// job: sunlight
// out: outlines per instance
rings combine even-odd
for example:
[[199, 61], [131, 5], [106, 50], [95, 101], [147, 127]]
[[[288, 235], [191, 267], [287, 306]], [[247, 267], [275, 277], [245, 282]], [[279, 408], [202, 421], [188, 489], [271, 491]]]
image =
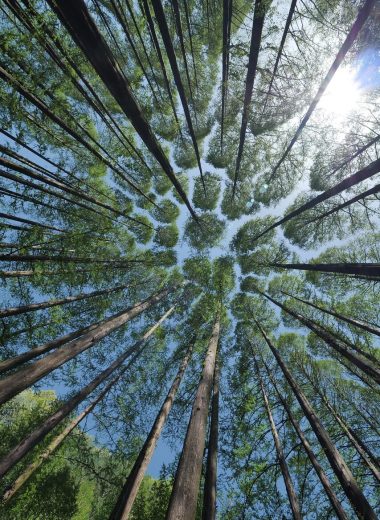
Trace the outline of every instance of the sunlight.
[[361, 95], [361, 89], [357, 78], [357, 74], [354, 69], [346, 67], [347, 68], [341, 68], [337, 71], [321, 99], [319, 103], [319, 108], [324, 110], [328, 114], [336, 118], [337, 117], [340, 121], [345, 118], [348, 114], [356, 109]]

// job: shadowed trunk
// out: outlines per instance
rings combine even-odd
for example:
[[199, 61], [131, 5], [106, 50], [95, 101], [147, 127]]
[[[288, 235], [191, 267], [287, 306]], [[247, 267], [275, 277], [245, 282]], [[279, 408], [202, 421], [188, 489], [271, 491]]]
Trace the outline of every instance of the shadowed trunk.
[[181, 78], [174, 50], [173, 44], [171, 40], [164, 11], [160, 0], [153, 0], [152, 3], [157, 22], [166, 51], [167, 56], [169, 61], [176, 86], [180, 97], [184, 112], [195, 153], [200, 173], [204, 191], [205, 189], [203, 174], [201, 166], [199, 150], [195, 135], [188, 104], [185, 92]]
[[353, 508], [356, 512], [358, 516], [364, 520], [376, 520], [377, 516], [368, 502], [343, 458], [331, 439], [303, 392], [293, 377], [278, 351], [274, 346], [263, 329], [257, 324], [265, 340], [273, 354], [303, 411], [330, 463], [332, 468]]
[[380, 327], [375, 326], [357, 319], [347, 317], [341, 314], [327, 309], [317, 305], [311, 302], [298, 297], [283, 291], [280, 291], [284, 294], [314, 308], [348, 323], [355, 326], [360, 328], [370, 333], [380, 336]]
[[166, 518], [168, 520], [191, 519], [195, 518], [205, 444], [207, 421], [213, 381], [213, 376], [215, 367], [220, 331], [220, 317], [218, 316], [214, 323], [211, 337], [208, 344], [208, 348], [204, 364], [202, 375], [194, 401], [191, 416], [175, 478]]
[[236, 188], [243, 152], [248, 122], [248, 118], [256, 72], [258, 59], [260, 48], [262, 33], [264, 22], [266, 4], [263, 0], [255, 0], [254, 14], [251, 37], [248, 67], [245, 85], [245, 92], [244, 97], [242, 119], [239, 141], [234, 180], [232, 194], [235, 195]]
[[195, 213], [165, 154], [155, 136], [150, 126], [143, 115], [140, 108], [133, 95], [126, 79], [123, 75], [109, 48], [92, 19], [83, 0], [67, 0], [56, 5], [52, 0], [47, 0], [51, 8], [55, 12], [74, 40], [84, 53], [107, 88], [130, 120], [136, 131], [148, 149], [156, 159], [174, 186], [179, 195], [188, 208], [192, 216], [196, 219]]
[[277, 455], [278, 462], [280, 466], [286, 489], [294, 520], [302, 520], [299, 502], [284, 454], [279, 436], [271, 410], [267, 395], [257, 362], [253, 354], [253, 359], [255, 367], [256, 375], [258, 379], [264, 402], [265, 407], [268, 417]]
[[364, 353], [357, 347], [354, 347], [356, 351], [360, 352], [360, 354], [350, 351], [347, 347], [345, 343], [338, 338], [334, 337], [331, 333], [324, 329], [318, 324], [294, 311], [274, 299], [267, 294], [259, 292], [264, 296], [287, 313], [299, 321], [318, 336], [330, 347], [348, 360], [365, 373], [376, 382], [380, 385], [380, 369], [374, 365], [371, 361], [364, 357]]
[[343, 191], [352, 187], [380, 172], [380, 159], [377, 159], [351, 176], [347, 177], [337, 184], [305, 203], [295, 210], [291, 211], [284, 217], [267, 228], [261, 233], [253, 238], [254, 241], [263, 236], [271, 230], [283, 224], [292, 218], [299, 215], [334, 196], [339, 194]]
[[129, 516], [142, 481], [155, 449], [156, 445], [171, 409], [177, 392], [191, 356], [193, 345], [191, 345], [187, 351], [176, 376], [163, 404], [158, 414], [147, 438], [141, 450], [119, 496], [118, 500], [110, 516], [110, 520], [126, 520]]
[[339, 520], [348, 520], [348, 517], [345, 512], [333, 489], [329, 480], [322, 467], [319, 463], [312, 449], [310, 444], [302, 430], [299, 424], [294, 417], [289, 406], [279, 390], [275, 381], [266, 363], [263, 361], [267, 374], [276, 392], [278, 397], [288, 416], [313, 466], [336, 514]]
[[208, 451], [205, 476], [203, 502], [202, 520], [215, 520], [216, 516], [216, 500], [217, 468], [218, 446], [219, 414], [219, 387], [220, 373], [217, 360], [216, 362], [214, 371], [213, 392], [211, 407], [211, 417], [208, 447]]
[[128, 284], [113, 288], [95, 291], [87, 294], [80, 294], [76, 296], [71, 296], [61, 299], [51, 300], [43, 302], [0, 310], [0, 318], [18, 315], [25, 313], [53, 307], [56, 306], [83, 300], [101, 295], [107, 295], [124, 289], [128, 287]]

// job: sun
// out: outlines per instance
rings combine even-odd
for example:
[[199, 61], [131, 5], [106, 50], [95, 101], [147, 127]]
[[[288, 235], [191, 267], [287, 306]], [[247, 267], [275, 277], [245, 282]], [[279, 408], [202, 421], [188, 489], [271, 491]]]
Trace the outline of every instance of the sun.
[[349, 114], [357, 109], [361, 95], [360, 85], [358, 80], [356, 70], [349, 67], [338, 69], [321, 99], [319, 103], [318, 108], [323, 110], [324, 114], [323, 115], [328, 117], [329, 115], [341, 121], [346, 118]]

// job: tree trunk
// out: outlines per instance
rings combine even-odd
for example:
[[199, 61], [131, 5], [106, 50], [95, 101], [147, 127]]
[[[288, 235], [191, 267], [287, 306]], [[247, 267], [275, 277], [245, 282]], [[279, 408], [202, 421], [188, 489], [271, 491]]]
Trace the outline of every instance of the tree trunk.
[[340, 49], [327, 74], [321, 84], [307, 111], [287, 148], [276, 165], [271, 175], [271, 180], [276, 172], [291, 150], [307, 123], [317, 105], [324, 93], [337, 70], [343, 61], [347, 53], [350, 49], [356, 38], [359, 32], [365, 23], [371, 12], [376, 0], [366, 0], [364, 4], [361, 8], [355, 21], [350, 31]]
[[363, 321], [345, 316], [341, 314], [327, 309], [319, 306], [311, 302], [298, 297], [283, 291], [280, 292], [303, 303], [323, 312], [330, 315], [335, 317], [350, 324], [360, 328], [370, 333], [380, 336], [380, 327], [375, 326], [367, 323]]
[[237, 182], [242, 158], [248, 122], [248, 118], [256, 72], [259, 53], [260, 49], [262, 33], [264, 22], [266, 4], [263, 0], [255, 0], [254, 15], [251, 36], [248, 67], [246, 79], [241, 128], [240, 131], [239, 144], [236, 163], [235, 174], [233, 184], [233, 196], [235, 195]]
[[260, 385], [265, 407], [270, 425], [277, 455], [278, 461], [280, 466], [286, 489], [294, 520], [302, 520], [299, 502], [284, 454], [276, 426], [272, 414], [269, 402], [256, 359], [253, 356], [256, 374]]
[[[306, 327], [320, 337], [325, 343], [344, 357], [365, 373], [377, 383], [380, 384], [380, 369], [368, 360], [362, 353], [358, 355], [358, 354], [349, 350], [343, 342], [324, 329], [318, 324], [293, 311], [281, 303], [275, 300], [268, 295], [261, 292], [266, 298], [302, 323]], [[361, 350], [356, 347], [356, 350]]]
[[[164, 44], [171, 68], [176, 86], [180, 97], [184, 112], [196, 157], [204, 190], [205, 190], [205, 187], [201, 165], [199, 151], [192, 122], [189, 108], [179, 70], [172, 42], [170, 36], [164, 11], [162, 5], [161, 0], [153, 0], [152, 3], [156, 18]], [[173, 7], [176, 3], [172, 3]]]
[[288, 269], [304, 270], [308, 271], [329, 272], [343, 274], [355, 274], [380, 277], [380, 263], [344, 263], [319, 264], [317, 263], [287, 263], [289, 264], [273, 263], [267, 264], [268, 267], [272, 267]]
[[266, 363], [263, 361], [267, 374], [288, 416], [314, 468], [327, 495], [334, 510], [339, 520], [349, 520], [341, 504], [332, 488], [329, 480], [322, 467], [319, 463], [308, 441], [299, 424], [294, 417], [289, 406], [279, 390], [273, 377]]
[[215, 520], [216, 516], [217, 468], [218, 444], [219, 416], [219, 385], [220, 373], [218, 363], [216, 360], [214, 372], [213, 391], [211, 406], [211, 417], [207, 459], [204, 486], [202, 520]]
[[260, 234], [253, 238], [253, 242], [273, 229], [285, 223], [294, 217], [299, 215], [321, 203], [339, 194], [345, 190], [350, 188], [366, 180], [380, 172], [380, 159], [377, 159], [351, 176], [347, 177], [337, 184], [307, 202], [296, 209], [288, 213], [284, 217], [267, 228]]
[[220, 317], [218, 316], [214, 323], [211, 337], [208, 344], [208, 348], [204, 364], [202, 375], [195, 398], [184, 444], [175, 478], [172, 492], [167, 513], [167, 520], [185, 520], [195, 518], [205, 443], [208, 413], [213, 381], [213, 376], [215, 367], [220, 331]]
[[173, 404], [177, 392], [191, 356], [193, 344], [188, 349], [170, 389], [145, 442], [126, 481], [115, 506], [110, 516], [110, 520], [126, 520], [129, 516], [142, 481], [155, 449], [157, 443]]
[[0, 218], [4, 218], [5, 219], [27, 224], [31, 226], [35, 226], [55, 231], [60, 232], [64, 232], [64, 230], [48, 225], [40, 223], [39, 222], [9, 214], [0, 212]]
[[257, 324], [275, 358], [292, 390], [322, 447], [329, 461], [334, 472], [342, 486], [347, 497], [352, 505], [358, 516], [364, 520], [376, 520], [377, 516], [368, 502], [343, 458], [331, 439], [303, 392], [294, 379], [279, 353], [270, 340], [262, 328]]
[[60, 349], [50, 354], [28, 366], [8, 376], [0, 381], [0, 404], [4, 403], [54, 370], [71, 359], [94, 345], [120, 327], [146, 310], [164, 299], [174, 288], [169, 288], [161, 291], [127, 309], [120, 312], [109, 318], [89, 332], [86, 333], [77, 339], [70, 342]]
[[105, 370], [101, 373], [79, 392], [66, 402], [55, 412], [30, 434], [28, 435], [3, 458], [0, 462], [0, 479], [35, 446], [44, 439], [47, 434], [70, 414], [73, 410], [78, 405], [124, 362], [127, 358], [136, 353], [132, 359], [119, 373], [113, 384], [118, 380], [141, 353], [142, 347], [147, 340], [174, 309], [172, 306], [160, 319], [159, 321], [144, 334], [140, 340], [127, 350], [120, 356]]
[[273, 83], [277, 73], [277, 71], [282, 54], [284, 46], [289, 30], [292, 20], [295, 9], [296, 8], [297, 0], [292, 0], [288, 14], [283, 33], [280, 44], [278, 50], [274, 67], [269, 85], [263, 104], [263, 110], [262, 108], [260, 119], [262, 119], [267, 105], [268, 99], [271, 94]]
[[317, 386], [305, 372], [305, 375], [316, 393], [317, 393], [326, 407], [330, 412], [355, 449], [376, 479], [380, 482], [380, 467], [377, 458], [370, 449], [360, 438], [345, 421], [331, 404], [325, 394]]
[[306, 224], [317, 222], [328, 216], [329, 216], [351, 205], [356, 202], [368, 197], [371, 195], [376, 194], [380, 192], [380, 184], [378, 184], [373, 187], [342, 203], [314, 218], [306, 222]]
[[106, 295], [125, 289], [130, 286], [127, 283], [126, 285], [118, 286], [114, 288], [95, 291], [88, 293], [80, 294], [76, 296], [71, 296], [61, 299], [53, 300], [27, 305], [11, 308], [0, 310], [0, 318], [18, 315], [25, 313], [39, 310], [49, 308], [56, 306], [83, 300], [101, 295]]
[[63, 3], [56, 4], [51, 0], [47, 0], [51, 8], [55, 12], [74, 40], [82, 50], [107, 88], [130, 120], [136, 131], [149, 150], [159, 163], [173, 184], [178, 193], [188, 208], [192, 216], [196, 219], [196, 215], [181, 185], [177, 179], [168, 160], [165, 155], [150, 126], [144, 117], [139, 106], [133, 96], [129, 86], [110, 50], [97, 28], [91, 17], [83, 0], [68, 0]]

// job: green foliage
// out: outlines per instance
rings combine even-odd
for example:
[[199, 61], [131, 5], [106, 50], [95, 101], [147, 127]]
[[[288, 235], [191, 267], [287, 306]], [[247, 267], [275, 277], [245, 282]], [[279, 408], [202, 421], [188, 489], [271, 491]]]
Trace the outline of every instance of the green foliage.
[[205, 189], [204, 189], [201, 177], [197, 177], [195, 181], [193, 200], [195, 206], [205, 211], [209, 210], [211, 211], [216, 209], [221, 188], [221, 183], [220, 178], [216, 175], [208, 173], [204, 173], [203, 177], [204, 179]]
[[157, 228], [155, 233], [154, 242], [158, 245], [163, 247], [170, 248], [175, 246], [178, 240], [179, 234], [179, 230], [175, 224], [172, 224], [168, 226], [161, 226]]
[[188, 220], [185, 227], [184, 235], [186, 239], [193, 248], [200, 250], [206, 250], [217, 245], [221, 240], [225, 227], [225, 222], [217, 217], [216, 215], [210, 213], [206, 213], [198, 216], [198, 221], [191, 219]]

